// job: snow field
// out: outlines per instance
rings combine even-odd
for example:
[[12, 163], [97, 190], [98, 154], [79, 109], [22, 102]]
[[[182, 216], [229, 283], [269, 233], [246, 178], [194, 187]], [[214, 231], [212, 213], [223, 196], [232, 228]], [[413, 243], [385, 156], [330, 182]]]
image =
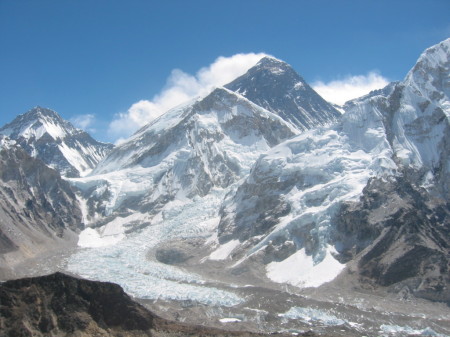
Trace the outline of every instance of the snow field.
[[334, 247], [328, 246], [326, 252], [325, 258], [319, 263], [315, 264], [312, 256], [307, 256], [304, 249], [302, 249], [293, 254], [286, 259], [280, 262], [272, 262], [266, 266], [267, 276], [273, 281], [279, 283], [287, 283], [299, 287], [317, 287], [326, 282], [332, 281], [345, 267], [345, 264], [340, 264], [330, 253], [334, 251]]

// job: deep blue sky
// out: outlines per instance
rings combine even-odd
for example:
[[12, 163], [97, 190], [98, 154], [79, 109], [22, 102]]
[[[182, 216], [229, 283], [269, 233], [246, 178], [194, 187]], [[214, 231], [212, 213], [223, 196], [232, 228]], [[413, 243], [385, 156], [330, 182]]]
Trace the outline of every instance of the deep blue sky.
[[95, 114], [97, 122], [95, 138], [105, 139], [102, 130], [118, 112], [124, 112], [135, 102], [141, 99], [150, 99], [162, 89], [172, 69], [177, 68], [194, 75], [199, 68], [210, 65], [218, 56], [230, 56], [237, 53], [266, 52], [288, 62], [309, 82], [317, 80], [328, 81], [347, 75], [365, 74], [374, 69], [390, 80], [402, 79], [424, 49], [450, 36], [450, 0], [371, 1], [319, 0], [310, 1], [292, 0], [230, 0], [226, 1], [184, 0], [175, 1], [97, 0], [0, 0], [0, 126], [37, 105], [52, 108], [68, 119], [85, 114]]

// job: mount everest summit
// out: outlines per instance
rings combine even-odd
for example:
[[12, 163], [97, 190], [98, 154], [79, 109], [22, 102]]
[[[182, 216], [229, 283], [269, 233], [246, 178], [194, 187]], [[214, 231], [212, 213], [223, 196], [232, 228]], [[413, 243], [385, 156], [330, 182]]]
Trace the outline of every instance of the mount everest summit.
[[[60, 225], [79, 236], [78, 245], [84, 248], [74, 253], [67, 262], [67, 270], [85, 277], [119, 283], [131, 294], [140, 298], [186, 301], [193, 299], [203, 305], [235, 306], [245, 300], [218, 287], [201, 286], [212, 278], [239, 283], [251, 282], [262, 286], [282, 284], [303, 288], [313, 288], [346, 282], [362, 289], [384, 289], [397, 293], [406, 289], [412, 296], [449, 303], [450, 219], [450, 38], [426, 50], [404, 80], [345, 103], [343, 115], [322, 98], [286, 63], [271, 57], [263, 58], [245, 74], [208, 94], [171, 110], [142, 128], [117, 147], [95, 141], [85, 133], [72, 127], [53, 111], [37, 107], [2, 128], [2, 156], [9, 159], [15, 151], [28, 152], [21, 155], [27, 163], [46, 166], [45, 170], [36, 170], [36, 175], [50, 172], [59, 178], [53, 189], [64, 191], [64, 199], [43, 193], [49, 204], [63, 201], [64, 206], [73, 203], [71, 221]], [[5, 158], [2, 168], [2, 193], [14, 196], [16, 212], [8, 217], [19, 224], [27, 213], [28, 199], [41, 208], [42, 202], [32, 199], [45, 185], [33, 179], [26, 188], [16, 182], [26, 178], [10, 175], [11, 165]], [[9, 229], [3, 225], [0, 240], [4, 252], [20, 245], [21, 241], [9, 236]], [[57, 218], [49, 217], [46, 224], [55, 232]], [[38, 221], [27, 225], [48, 232]], [[210, 271], [216, 264], [221, 267], [213, 277]], [[9, 204], [0, 210], [6, 215]], [[26, 165], [15, 159], [17, 167]]]

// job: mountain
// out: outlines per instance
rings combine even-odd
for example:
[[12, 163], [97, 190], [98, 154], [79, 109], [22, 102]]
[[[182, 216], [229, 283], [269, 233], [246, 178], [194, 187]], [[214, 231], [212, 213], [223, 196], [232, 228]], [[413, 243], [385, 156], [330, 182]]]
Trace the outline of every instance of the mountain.
[[288, 64], [266, 56], [244, 75], [222, 88], [218, 88], [206, 96], [172, 110], [143, 128], [103, 159], [87, 178], [72, 180], [76, 186], [84, 191], [90, 218], [101, 218], [114, 212], [123, 216], [128, 215], [131, 210], [155, 214], [170, 201], [207, 195], [214, 188], [227, 188], [247, 175], [251, 167], [260, 155], [272, 147], [306, 129], [319, 125], [327, 125], [336, 121], [341, 116], [333, 107], [316, 94]]
[[[170, 111], [140, 130], [127, 141], [114, 149], [94, 170], [88, 177], [71, 180], [83, 192], [88, 201], [90, 217], [94, 217], [96, 213], [109, 215], [113, 213], [125, 215], [133, 211], [155, 214], [170, 201], [191, 199], [197, 196], [203, 197], [215, 189], [225, 189], [247, 175], [251, 166], [261, 153], [265, 152], [271, 147], [295, 135], [298, 131], [278, 116], [254, 104], [243, 97], [224, 88], [217, 88], [207, 96]], [[102, 194], [98, 194], [99, 186], [104, 186]]]
[[40, 107], [35, 107], [26, 113], [18, 116], [10, 123], [0, 128], [0, 134], [7, 136], [11, 139], [16, 141], [18, 145], [33, 157], [40, 159], [49, 166], [59, 171], [63, 176], [72, 177], [77, 177], [85, 175], [90, 172], [105, 155], [113, 148], [112, 144], [101, 143], [94, 140], [90, 135], [83, 131], [74, 127], [71, 123], [62, 119], [55, 111]]
[[349, 274], [357, 274], [361, 282], [398, 289], [404, 286], [417, 296], [450, 302], [448, 263], [450, 259], [449, 149], [450, 117], [448, 89], [450, 72], [450, 39], [425, 51], [404, 80], [346, 104], [346, 111], [339, 124], [326, 128], [318, 128], [304, 133], [273, 148], [260, 158], [252, 169], [250, 175], [224, 203], [220, 212], [219, 239], [221, 247], [234, 246], [229, 254], [235, 262], [256, 261], [265, 265], [267, 276], [275, 282], [286, 282], [298, 286], [318, 286], [335, 278], [348, 265]]
[[[405, 79], [346, 103], [342, 115], [315, 94], [287, 64], [273, 58], [264, 58], [244, 75], [226, 86], [171, 110], [142, 128], [126, 141], [112, 150], [86, 175], [62, 179], [51, 169], [25, 154], [19, 141], [2, 138], [5, 179], [3, 214], [14, 206], [16, 211], [9, 218], [23, 220], [31, 212], [27, 207], [37, 205], [35, 218], [45, 215], [50, 205], [61, 200], [62, 218], [74, 220], [60, 226], [75, 233], [80, 222], [88, 225], [78, 236], [79, 248], [65, 261], [67, 270], [83, 277], [119, 283], [134, 297], [150, 300], [159, 313], [177, 309], [188, 317], [218, 323], [243, 321], [279, 331], [293, 326], [310, 327], [325, 334], [324, 325], [341, 335], [362, 335], [369, 331], [387, 334], [391, 331], [433, 333], [428, 322], [442, 332], [448, 331], [445, 306], [416, 298], [450, 303], [450, 180], [449, 39], [425, 51]], [[11, 239], [6, 228], [0, 238], [2, 245], [11, 251], [22, 244]], [[51, 193], [38, 201], [39, 191], [52, 191], [50, 181], [65, 195], [61, 199]], [[104, 329], [103, 321], [81, 314], [91, 327]], [[66, 182], [76, 189], [77, 196], [70, 194]], [[415, 327], [398, 327], [393, 323], [411, 324]], [[43, 173], [52, 179], [36, 179]], [[32, 172], [23, 170], [32, 164]]]
[[310, 87], [301, 76], [297, 74], [291, 66], [284, 62], [272, 57], [264, 57], [253, 67], [244, 74], [225, 86], [227, 88], [240, 94], [256, 104], [278, 115], [301, 131], [304, 131], [319, 126], [323, 126], [336, 122], [341, 114], [331, 104], [327, 102]]
[[46, 251], [71, 245], [75, 247], [77, 240], [77, 234], [82, 228], [82, 216], [75, 193], [69, 183], [63, 180], [56, 171], [46, 166], [41, 160], [30, 157], [19, 145], [0, 134], [0, 269], [13, 266], [27, 258], [33, 257]]

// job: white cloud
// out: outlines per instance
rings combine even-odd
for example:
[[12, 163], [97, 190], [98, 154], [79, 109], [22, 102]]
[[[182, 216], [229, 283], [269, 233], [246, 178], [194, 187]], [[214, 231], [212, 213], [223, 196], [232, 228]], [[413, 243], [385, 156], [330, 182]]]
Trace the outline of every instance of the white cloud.
[[86, 114], [82, 115], [78, 115], [71, 118], [70, 121], [74, 126], [83, 130], [91, 132], [95, 132], [95, 129], [91, 128], [89, 128], [95, 121], [95, 116], [92, 114]]
[[210, 66], [202, 68], [194, 75], [189, 74], [178, 69], [174, 69], [167, 80], [166, 85], [159, 94], [155, 95], [152, 100], [141, 100], [135, 103], [129, 108], [127, 112], [117, 114], [112, 122], [110, 123], [108, 132], [111, 138], [122, 140], [126, 137], [130, 136], [134, 131], [147, 124], [170, 109], [193, 98], [206, 94], [215, 87], [225, 85], [244, 73], [266, 55], [262, 53], [250, 53], [248, 54], [237, 54], [230, 57], [219, 57]]
[[372, 71], [365, 75], [351, 75], [339, 80], [335, 80], [325, 83], [321, 81], [317, 81], [312, 84], [313, 89], [320, 94], [323, 98], [332, 103], [342, 105], [347, 101], [351, 99], [363, 96], [373, 90], [385, 87], [390, 82], [376, 71]]

